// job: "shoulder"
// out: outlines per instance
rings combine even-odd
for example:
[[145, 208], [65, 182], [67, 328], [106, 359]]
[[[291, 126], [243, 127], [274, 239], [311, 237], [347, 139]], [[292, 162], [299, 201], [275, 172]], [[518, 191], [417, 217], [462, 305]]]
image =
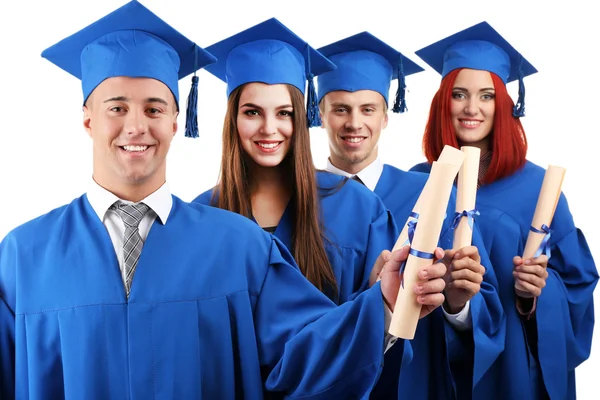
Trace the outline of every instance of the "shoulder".
[[192, 203], [196, 203], [203, 204], [207, 205], [210, 204], [213, 196], [213, 194], [216, 190], [216, 188], [212, 188], [202, 193], [192, 200]]

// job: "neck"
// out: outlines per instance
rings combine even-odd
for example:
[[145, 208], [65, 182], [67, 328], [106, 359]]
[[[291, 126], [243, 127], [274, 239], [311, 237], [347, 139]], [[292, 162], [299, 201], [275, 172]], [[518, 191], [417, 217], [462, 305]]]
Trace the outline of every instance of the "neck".
[[162, 180], [155, 180], [155, 182], [148, 182], [132, 184], [116, 185], [104, 179], [97, 174], [93, 174], [93, 178], [96, 183], [122, 200], [130, 201], [136, 203], [141, 201], [159, 189], [166, 181], [164, 176]]
[[361, 161], [357, 162], [351, 162], [340, 157], [338, 157], [331, 151], [329, 159], [333, 166], [350, 174], [355, 175], [362, 171], [374, 162], [377, 158], [377, 149], [374, 149], [372, 153], [368, 157]]
[[263, 167], [255, 164], [250, 167], [251, 169], [250, 173], [252, 177], [250, 185], [250, 189], [252, 194], [259, 192], [291, 193], [291, 183], [284, 172], [284, 170], [281, 166], [273, 167]]

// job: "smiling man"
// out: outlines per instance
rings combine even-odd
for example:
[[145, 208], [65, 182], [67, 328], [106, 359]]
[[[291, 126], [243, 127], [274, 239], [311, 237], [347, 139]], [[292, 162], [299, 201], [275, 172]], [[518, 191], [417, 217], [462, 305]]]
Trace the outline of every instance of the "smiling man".
[[[83, 126], [93, 142], [93, 174], [88, 192], [70, 202], [12, 230], [0, 243], [0, 399], [166, 399], [263, 398], [265, 390], [291, 397], [347, 398], [354, 395], [364, 398], [374, 385], [381, 368], [386, 331], [385, 306], [394, 307], [400, 283], [399, 268], [408, 255], [408, 249], [380, 256], [376, 264], [385, 265], [380, 282], [339, 308], [305, 278], [283, 244], [248, 219], [220, 209], [184, 202], [170, 193], [166, 180], [166, 157], [177, 128], [180, 79], [217, 60], [136, 1], [132, 1], [44, 51], [42, 56], [82, 81], [83, 92]], [[446, 259], [432, 265], [422, 283], [423, 315], [442, 304]], [[188, 101], [186, 136], [194, 136], [194, 101]], [[192, 94], [197, 88], [194, 76]]]
[[[330, 150], [327, 170], [357, 180], [376, 193], [392, 213], [397, 223], [404, 226], [427, 180], [427, 176], [421, 173], [407, 172], [383, 163], [378, 156], [378, 141], [388, 122], [389, 92], [391, 81], [398, 78], [398, 88], [391, 111], [396, 113], [405, 112], [405, 77], [424, 70], [393, 48], [369, 33], [363, 32], [320, 48], [320, 52], [332, 60], [338, 68], [318, 76], [318, 95], [323, 127], [327, 132]], [[476, 225], [473, 234], [473, 245], [452, 251], [453, 233], [451, 225], [452, 218], [446, 218], [439, 244], [454, 261], [446, 277], [448, 285], [445, 291], [446, 301], [443, 307], [420, 321], [412, 345], [413, 359], [402, 357], [403, 347], [397, 344], [385, 354], [385, 367], [371, 398], [376, 399], [429, 399], [462, 398], [463, 393], [455, 393], [455, 380], [468, 381], [467, 388], [472, 384], [474, 370], [480, 371], [474, 376], [484, 374], [503, 347], [503, 313], [496, 289], [496, 279], [490, 266], [480, 234]], [[453, 216], [455, 209], [456, 193], [453, 189], [446, 215]]]

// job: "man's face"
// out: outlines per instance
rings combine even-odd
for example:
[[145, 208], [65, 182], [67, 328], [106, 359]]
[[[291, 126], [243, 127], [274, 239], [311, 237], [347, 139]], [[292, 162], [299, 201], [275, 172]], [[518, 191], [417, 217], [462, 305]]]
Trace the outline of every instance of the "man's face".
[[387, 125], [388, 120], [387, 109], [384, 98], [380, 93], [370, 90], [361, 90], [356, 92], [338, 91], [333, 91], [326, 94], [322, 100], [322, 119], [323, 127], [327, 132], [329, 140], [331, 162], [337, 167], [351, 173], [355, 173], [363, 169], [375, 160], [377, 156], [377, 145], [381, 132]]
[[146, 185], [156, 190], [166, 180], [166, 157], [173, 137], [177, 130], [177, 110], [173, 94], [167, 86], [158, 80], [147, 78], [114, 77], [105, 80], [93, 91], [84, 108], [84, 126], [93, 141], [94, 180], [106, 188], [119, 188], [119, 190]]

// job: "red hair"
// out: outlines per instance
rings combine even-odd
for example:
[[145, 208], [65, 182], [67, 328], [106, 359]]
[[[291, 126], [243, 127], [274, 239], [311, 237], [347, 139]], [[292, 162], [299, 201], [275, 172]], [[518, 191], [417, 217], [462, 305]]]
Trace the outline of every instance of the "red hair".
[[[495, 109], [493, 129], [490, 133], [490, 148], [492, 155], [490, 165], [483, 179], [483, 183], [490, 183], [512, 174], [522, 167], [526, 163], [527, 142], [524, 130], [519, 119], [512, 116], [514, 103], [508, 93], [504, 83], [495, 73], [490, 73], [495, 89]], [[452, 89], [457, 76], [462, 69], [456, 69], [447, 74], [442, 80], [439, 88], [432, 101], [428, 120], [423, 138], [423, 152], [429, 163], [437, 160], [441, 153], [444, 146], [449, 145], [460, 149], [452, 122], [451, 113]]]

